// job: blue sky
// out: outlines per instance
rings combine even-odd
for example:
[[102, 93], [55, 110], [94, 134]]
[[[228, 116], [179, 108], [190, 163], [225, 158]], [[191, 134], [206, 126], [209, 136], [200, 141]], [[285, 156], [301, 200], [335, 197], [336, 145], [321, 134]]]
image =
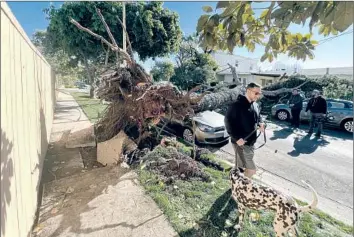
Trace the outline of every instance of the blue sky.
[[[353, 67], [353, 34], [347, 34], [334, 39], [320, 45], [316, 48], [314, 60], [308, 60], [304, 62], [289, 58], [285, 55], [280, 55], [277, 60], [270, 64], [270, 63], [263, 64], [265, 68], [271, 68], [274, 64], [278, 62], [286, 64], [300, 64], [302, 68], [344, 67]], [[46, 28], [48, 23], [42, 10], [49, 6], [50, 2], [7, 2], [16, 17], [30, 38], [36, 30], [42, 30]], [[208, 5], [214, 8], [216, 4], [215, 2], [165, 2], [164, 7], [165, 7], [178, 13], [180, 17], [180, 25], [184, 34], [188, 35], [194, 32], [199, 16], [203, 14], [202, 6]], [[264, 49], [263, 47], [257, 47], [254, 53], [250, 53], [244, 48], [239, 48], [235, 49], [234, 53], [243, 56], [254, 58], [259, 58], [263, 55]], [[291, 25], [289, 29], [292, 32], [308, 33], [308, 28], [300, 25]], [[314, 39], [319, 40], [325, 39], [317, 34], [318, 29], [314, 29]], [[152, 60], [148, 60], [144, 64], [149, 70], [154, 63]], [[258, 3], [256, 7], [261, 7], [268, 5], [265, 3]], [[60, 2], [54, 2], [54, 5], [60, 5]], [[352, 27], [346, 31], [354, 29]]]

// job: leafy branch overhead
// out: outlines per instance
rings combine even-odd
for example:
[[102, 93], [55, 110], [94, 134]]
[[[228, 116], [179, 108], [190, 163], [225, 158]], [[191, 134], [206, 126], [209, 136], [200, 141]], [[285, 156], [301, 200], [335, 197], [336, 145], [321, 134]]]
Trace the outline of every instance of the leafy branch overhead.
[[[335, 35], [346, 30], [353, 24], [354, 8], [354, 2], [314, 1], [298, 2], [300, 1], [284, 1], [270, 2], [266, 8], [258, 8], [257, 4], [264, 4], [264, 2], [240, 1], [236, 2], [218, 2], [214, 10], [211, 6], [203, 6], [204, 13], [198, 20], [197, 31], [200, 43], [205, 51], [214, 50], [227, 50], [232, 53], [235, 47], [245, 47], [252, 53], [257, 45], [265, 46], [265, 53], [261, 58], [261, 62], [267, 60], [271, 61], [281, 53], [286, 53], [291, 57], [303, 60], [315, 58], [313, 52], [317, 43], [317, 41], [311, 39], [314, 25], [319, 28], [319, 34], [324, 36]], [[303, 35], [299, 33], [293, 35], [288, 29], [291, 23], [305, 26], [307, 25], [310, 33]], [[264, 9], [260, 12], [255, 12], [260, 9]]]

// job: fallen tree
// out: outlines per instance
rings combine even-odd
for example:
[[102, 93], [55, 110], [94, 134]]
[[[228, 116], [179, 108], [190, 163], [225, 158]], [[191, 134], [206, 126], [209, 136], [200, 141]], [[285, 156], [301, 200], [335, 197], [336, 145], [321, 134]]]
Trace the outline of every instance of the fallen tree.
[[[150, 149], [157, 145], [159, 141], [155, 127], [162, 117], [167, 117], [176, 121], [182, 121], [198, 112], [209, 110], [213, 110], [223, 105], [229, 104], [236, 100], [239, 94], [243, 93], [245, 87], [239, 86], [233, 89], [220, 91], [215, 93], [206, 93], [197, 95], [193, 92], [197, 91], [199, 87], [193, 89], [186, 93], [182, 93], [177, 87], [170, 83], [154, 83], [151, 78], [139, 64], [134, 60], [128, 34], [127, 38], [129, 46], [127, 52], [121, 49], [117, 44], [100, 10], [96, 9], [99, 16], [110, 38], [110, 42], [103, 37], [84, 27], [78, 22], [73, 19], [69, 20], [80, 29], [90, 34], [100, 40], [109, 47], [111, 51], [115, 53], [117, 59], [111, 73], [107, 74], [102, 79], [97, 92], [99, 98], [111, 102], [108, 106], [102, 117], [96, 125], [95, 133], [98, 142], [103, 142], [112, 138], [122, 131], [127, 135], [127, 141], [123, 143], [122, 156], [130, 163], [135, 161], [139, 153], [135, 151], [147, 147], [143, 145], [148, 143]], [[282, 89], [275, 91], [264, 91], [265, 94], [274, 95], [288, 91], [293, 89]]]

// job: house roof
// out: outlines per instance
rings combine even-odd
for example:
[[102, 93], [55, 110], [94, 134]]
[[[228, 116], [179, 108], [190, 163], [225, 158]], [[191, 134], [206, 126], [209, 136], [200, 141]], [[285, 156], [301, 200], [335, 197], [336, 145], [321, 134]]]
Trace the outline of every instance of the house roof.
[[250, 73], [253, 75], [264, 76], [275, 77], [279, 77], [283, 74], [279, 73], [280, 74], [272, 73], [268, 73], [264, 72], [262, 73]]

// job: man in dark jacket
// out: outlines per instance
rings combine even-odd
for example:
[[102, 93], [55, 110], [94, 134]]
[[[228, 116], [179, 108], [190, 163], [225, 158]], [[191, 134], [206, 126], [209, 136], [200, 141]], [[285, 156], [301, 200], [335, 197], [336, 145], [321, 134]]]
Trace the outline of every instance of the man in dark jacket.
[[231, 104], [225, 117], [225, 126], [231, 138], [231, 142], [235, 151], [235, 166], [245, 168], [245, 175], [250, 178], [256, 173], [256, 166], [253, 159], [254, 155], [254, 147], [257, 137], [256, 131], [258, 125], [261, 132], [264, 132], [264, 125], [261, 120], [259, 107], [255, 102], [261, 97], [261, 90], [260, 86], [254, 83], [251, 83], [247, 86], [245, 96], [240, 95], [235, 103]]
[[311, 119], [309, 133], [310, 136], [313, 132], [314, 127], [317, 122], [318, 128], [316, 135], [316, 136], [320, 137], [322, 132], [323, 127], [323, 123], [326, 117], [327, 111], [327, 103], [325, 99], [321, 96], [319, 91], [314, 89], [313, 94], [313, 98], [310, 99], [307, 105], [306, 111], [306, 113], [309, 109], [311, 113]]
[[303, 99], [301, 95], [299, 94], [298, 89], [294, 89], [292, 93], [292, 95], [288, 102], [291, 109], [292, 120], [291, 121], [291, 126], [294, 126], [295, 128], [299, 128], [300, 122], [300, 113], [303, 107]]

